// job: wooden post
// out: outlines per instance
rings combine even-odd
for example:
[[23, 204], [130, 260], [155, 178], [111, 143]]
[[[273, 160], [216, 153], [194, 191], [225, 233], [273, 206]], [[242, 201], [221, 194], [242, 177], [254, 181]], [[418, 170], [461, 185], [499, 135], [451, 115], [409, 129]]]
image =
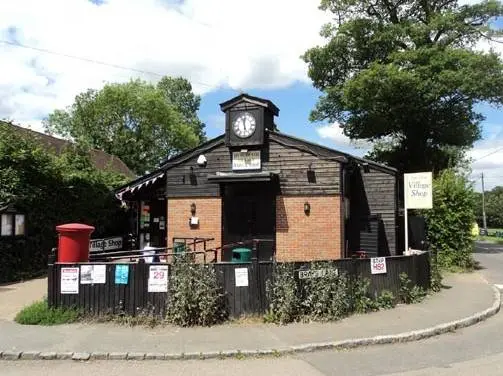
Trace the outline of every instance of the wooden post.
[[48, 259], [48, 278], [47, 287], [48, 307], [55, 307], [55, 285], [54, 270], [57, 270], [54, 265], [57, 259], [57, 248], [52, 248], [49, 254]]
[[259, 291], [259, 279], [260, 277], [258, 259], [258, 247], [257, 245], [258, 241], [254, 239], [252, 247], [252, 255], [251, 259], [252, 263], [251, 270], [253, 277], [254, 283], [250, 286], [251, 290], [249, 295], [252, 299], [252, 309], [254, 313], [258, 313], [262, 304], [259, 301], [260, 294]]

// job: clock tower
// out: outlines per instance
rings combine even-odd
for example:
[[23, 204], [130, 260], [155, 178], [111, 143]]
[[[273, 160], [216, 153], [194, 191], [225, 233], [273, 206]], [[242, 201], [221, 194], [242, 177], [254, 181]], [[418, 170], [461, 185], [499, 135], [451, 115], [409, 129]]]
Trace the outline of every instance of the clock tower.
[[279, 110], [271, 101], [251, 96], [247, 94], [242, 94], [238, 96], [220, 104], [221, 109], [225, 114], [226, 123], [225, 138], [225, 142], [228, 147], [237, 147], [260, 146], [264, 144], [265, 140], [265, 130], [275, 130], [274, 117], [279, 114]]

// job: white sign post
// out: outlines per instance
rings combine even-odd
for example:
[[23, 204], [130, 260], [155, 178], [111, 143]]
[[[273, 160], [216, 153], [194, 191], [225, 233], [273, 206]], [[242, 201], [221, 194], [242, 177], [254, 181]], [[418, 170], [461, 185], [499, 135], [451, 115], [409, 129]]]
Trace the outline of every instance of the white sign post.
[[409, 251], [408, 226], [408, 209], [431, 209], [433, 206], [432, 172], [423, 172], [421, 173], [416, 173], [404, 174], [404, 210], [405, 232], [405, 254], [407, 255]]

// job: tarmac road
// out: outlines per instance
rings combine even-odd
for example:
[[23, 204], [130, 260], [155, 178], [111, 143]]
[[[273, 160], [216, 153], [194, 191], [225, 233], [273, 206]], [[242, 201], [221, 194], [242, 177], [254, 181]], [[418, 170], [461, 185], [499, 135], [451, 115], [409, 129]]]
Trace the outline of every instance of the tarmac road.
[[[503, 312], [484, 322], [456, 332], [413, 343], [377, 346], [346, 351], [325, 351], [278, 358], [235, 360], [224, 360], [149, 362], [98, 362], [80, 363], [65, 361], [36, 361], [0, 362], [0, 376], [9, 376], [18, 375], [29, 376], [33, 375], [76, 376], [84, 375], [105, 376], [119, 375], [123, 376], [144, 375], [299, 375], [307, 376], [328, 375], [404, 375], [412, 376], [425, 375], [445, 376], [450, 375], [503, 375]], [[491, 283], [503, 285], [503, 247], [478, 242], [475, 257], [483, 268], [480, 272]]]

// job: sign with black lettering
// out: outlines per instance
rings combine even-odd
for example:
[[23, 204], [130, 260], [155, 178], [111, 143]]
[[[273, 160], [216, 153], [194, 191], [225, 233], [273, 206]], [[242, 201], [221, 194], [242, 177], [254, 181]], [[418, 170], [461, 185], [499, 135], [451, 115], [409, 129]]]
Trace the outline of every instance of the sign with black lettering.
[[338, 269], [333, 268], [335, 269], [317, 269], [299, 270], [299, 279], [303, 279], [320, 278], [331, 275], [338, 275]]
[[91, 239], [90, 242], [90, 252], [105, 251], [111, 250], [122, 249], [123, 247], [123, 241], [122, 237], [110, 237], [112, 238], [98, 239]]
[[423, 172], [419, 173], [404, 174], [404, 182], [405, 204], [405, 209], [431, 209], [433, 205], [432, 194], [432, 172]]
[[232, 153], [232, 170], [257, 170], [261, 169], [261, 155], [259, 150], [253, 150], [251, 151], [241, 151]]

